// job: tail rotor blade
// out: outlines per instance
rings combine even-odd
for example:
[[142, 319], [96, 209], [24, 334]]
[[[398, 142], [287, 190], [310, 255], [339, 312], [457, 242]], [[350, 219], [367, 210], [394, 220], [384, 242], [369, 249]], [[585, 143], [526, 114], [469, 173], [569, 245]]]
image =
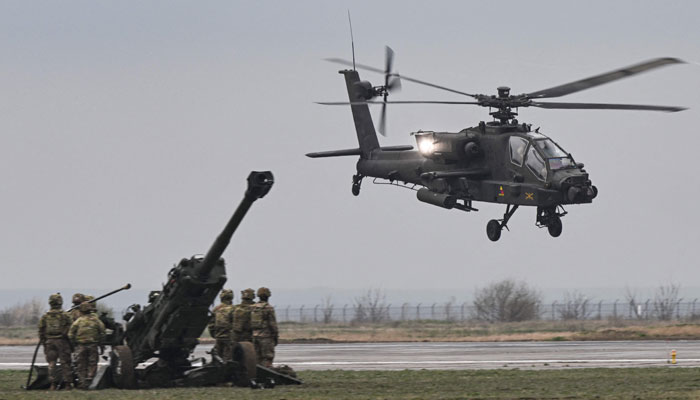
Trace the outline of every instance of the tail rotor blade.
[[382, 108], [380, 117], [380, 121], [378, 130], [382, 136], [386, 136], [386, 102], [385, 100], [382, 104]]
[[400, 91], [402, 88], [401, 82], [400, 75], [396, 74], [392, 74], [391, 78], [388, 80], [388, 84], [387, 89], [391, 91]]

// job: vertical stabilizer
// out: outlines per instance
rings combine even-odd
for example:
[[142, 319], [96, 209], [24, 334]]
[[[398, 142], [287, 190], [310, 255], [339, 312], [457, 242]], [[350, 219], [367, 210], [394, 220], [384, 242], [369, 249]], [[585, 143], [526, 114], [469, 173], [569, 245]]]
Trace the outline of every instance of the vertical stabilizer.
[[[377, 136], [369, 110], [368, 104], [352, 104], [351, 109], [361, 152], [361, 158], [368, 158], [371, 152], [379, 147]], [[345, 77], [348, 92], [349, 100], [352, 103], [365, 101], [366, 99], [362, 94], [363, 92], [358, 72], [355, 70], [340, 71]]]

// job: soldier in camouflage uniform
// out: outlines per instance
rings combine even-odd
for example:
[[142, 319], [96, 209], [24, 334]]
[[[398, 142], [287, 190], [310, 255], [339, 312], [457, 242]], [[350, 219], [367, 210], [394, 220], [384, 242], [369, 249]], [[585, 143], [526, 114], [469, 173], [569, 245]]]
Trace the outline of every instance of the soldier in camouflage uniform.
[[234, 311], [234, 315], [233, 338], [234, 342], [241, 342], [245, 341], [249, 342], [253, 342], [251, 323], [250, 322], [252, 306], [254, 305], [255, 291], [250, 288], [241, 291], [241, 303], [236, 306]]
[[85, 301], [85, 295], [84, 295], [80, 293], [76, 293], [72, 296], [73, 310], [69, 312], [71, 316], [73, 321], [76, 321], [81, 315], [81, 313], [79, 309], [80, 304]]
[[76, 345], [76, 354], [77, 372], [81, 389], [87, 389], [96, 372], [98, 359], [98, 345], [105, 335], [105, 326], [99, 319], [95, 313], [94, 303], [83, 302], [80, 306], [81, 317], [73, 323], [70, 329], [69, 336], [70, 340]]
[[220, 295], [221, 304], [214, 308], [208, 326], [209, 333], [216, 341], [214, 348], [218, 356], [225, 361], [233, 360], [233, 353], [232, 334], [234, 322], [234, 306], [232, 305], [233, 297], [233, 291], [228, 289], [223, 289]]
[[39, 322], [38, 331], [40, 340], [44, 345], [45, 356], [48, 363], [48, 369], [50, 384], [51, 382], [50, 390], [55, 390], [60, 382], [59, 378], [56, 375], [56, 361], [60, 360], [63, 379], [66, 389], [70, 390], [73, 378], [72, 376], [70, 344], [68, 340], [68, 335], [72, 320], [69, 314], [62, 310], [63, 299], [60, 294], [54, 294], [49, 297], [50, 310], [42, 316]]
[[271, 294], [269, 288], [262, 287], [258, 289], [257, 294], [259, 301], [252, 306], [251, 315], [251, 325], [253, 333], [253, 338], [258, 360], [258, 363], [266, 367], [272, 367], [275, 351], [275, 346], [277, 345], [279, 336], [274, 308], [267, 302]]

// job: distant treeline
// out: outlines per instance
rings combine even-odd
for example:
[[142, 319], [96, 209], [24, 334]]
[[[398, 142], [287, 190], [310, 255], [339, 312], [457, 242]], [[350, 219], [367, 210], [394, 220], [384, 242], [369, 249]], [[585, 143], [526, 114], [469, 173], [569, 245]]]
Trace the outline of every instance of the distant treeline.
[[38, 321], [46, 310], [45, 301], [35, 298], [21, 303], [19, 303], [13, 306], [6, 307], [0, 311], [0, 326], [5, 327], [11, 327], [34, 326], [38, 325]]

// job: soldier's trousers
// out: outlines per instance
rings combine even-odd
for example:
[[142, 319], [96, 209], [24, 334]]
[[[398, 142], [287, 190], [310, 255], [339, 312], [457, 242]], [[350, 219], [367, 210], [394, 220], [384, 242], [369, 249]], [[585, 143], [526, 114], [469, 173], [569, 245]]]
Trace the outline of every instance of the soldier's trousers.
[[272, 367], [275, 354], [275, 345], [274, 338], [270, 337], [254, 337], [254, 342], [258, 363], [266, 367]]
[[229, 361], [233, 359], [233, 344], [230, 338], [225, 339], [216, 339], [215, 348], [217, 354], [225, 361]]
[[98, 358], [98, 344], [78, 344], [76, 351], [76, 368], [79, 381], [80, 387], [84, 389], [88, 387], [90, 382], [96, 373]]
[[44, 344], [44, 351], [48, 367], [49, 379], [51, 383], [59, 384], [60, 380], [56, 373], [56, 369], [57, 361], [60, 360], [63, 379], [66, 385], [70, 385], [73, 379], [72, 374], [70, 345], [67, 339], [58, 338], [60, 339], [47, 339]]

